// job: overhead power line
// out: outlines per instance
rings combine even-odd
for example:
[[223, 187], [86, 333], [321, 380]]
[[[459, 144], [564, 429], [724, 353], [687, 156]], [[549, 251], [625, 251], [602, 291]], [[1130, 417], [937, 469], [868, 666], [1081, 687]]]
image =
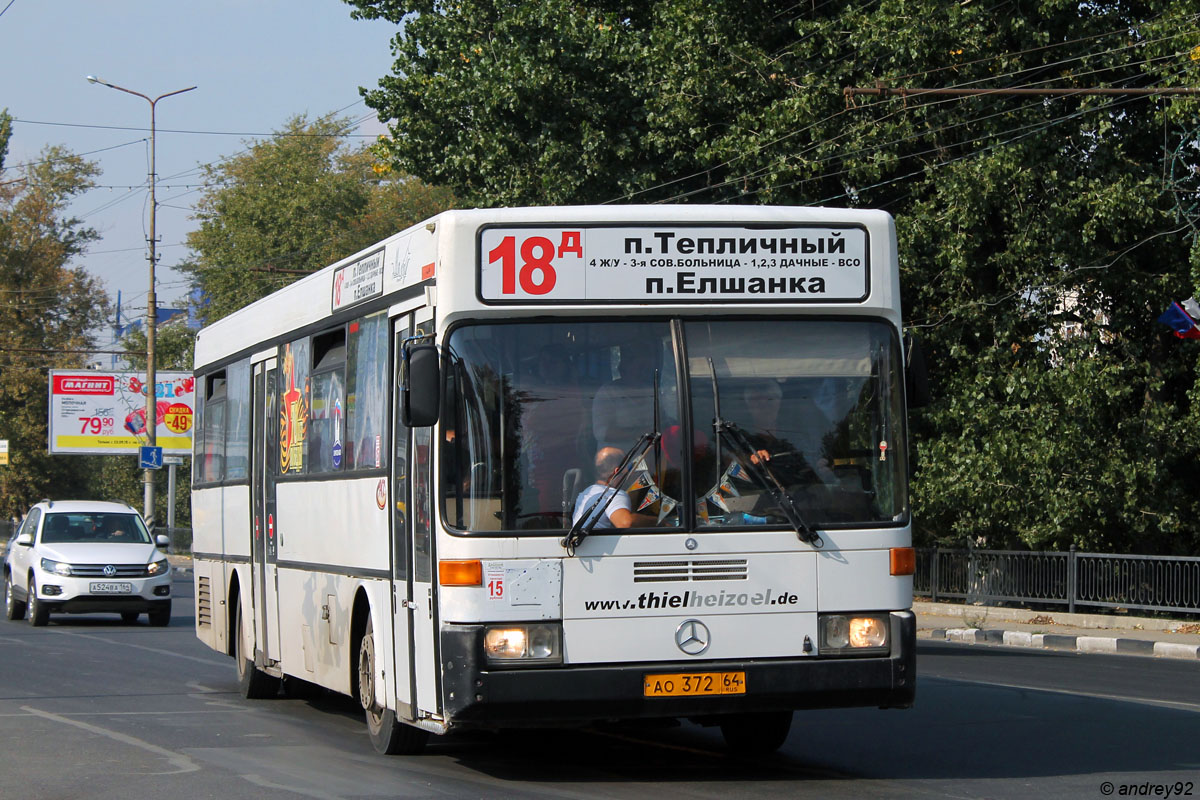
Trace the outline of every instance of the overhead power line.
[[1166, 87], [1126, 88], [1099, 87], [1079, 88], [946, 88], [938, 89], [876, 86], [877, 87], [847, 87], [842, 90], [849, 106], [853, 104], [853, 99], [859, 95], [872, 95], [886, 98], [892, 96], [905, 98], [926, 95], [961, 97], [966, 96], [994, 95], [1067, 96], [1127, 96], [1200, 95], [1200, 88]]

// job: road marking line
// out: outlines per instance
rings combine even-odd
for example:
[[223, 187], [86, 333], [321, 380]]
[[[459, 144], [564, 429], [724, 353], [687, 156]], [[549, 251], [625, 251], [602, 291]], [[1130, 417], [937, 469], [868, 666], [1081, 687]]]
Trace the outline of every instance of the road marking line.
[[202, 769], [190, 757], [161, 747], [129, 735], [26, 706], [21, 706], [22, 710], [41, 718], [73, 726], [92, 733], [98, 734], [122, 743], [137, 747], [164, 758], [177, 769], [172, 772], [153, 774], [177, 774], [198, 771]]
[[123, 642], [98, 636], [62, 630], [54, 630], [49, 632], [61, 635], [89, 639], [109, 644], [144, 650], [160, 654], [189, 660], [208, 665], [226, 667], [228, 662], [221, 662], [179, 653], [167, 650]]
[[1145, 704], [1180, 710], [1200, 711], [1200, 704], [1138, 697], [1089, 692], [1060, 688], [1009, 683], [1001, 683], [963, 678], [936, 676], [925, 676], [926, 680], [968, 683], [984, 686], [1062, 694], [1096, 699]]

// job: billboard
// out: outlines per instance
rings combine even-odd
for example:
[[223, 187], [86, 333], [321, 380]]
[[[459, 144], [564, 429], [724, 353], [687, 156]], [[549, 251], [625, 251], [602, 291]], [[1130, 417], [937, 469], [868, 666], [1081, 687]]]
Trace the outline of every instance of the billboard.
[[[86, 454], [137, 455], [139, 446], [147, 444], [146, 429], [145, 372], [59, 371], [50, 371], [49, 386], [49, 451], [58, 454]], [[187, 372], [158, 371], [156, 375], [156, 411], [154, 423], [157, 446], [162, 447], [165, 455], [191, 455], [192, 429], [195, 421], [194, 378]]]

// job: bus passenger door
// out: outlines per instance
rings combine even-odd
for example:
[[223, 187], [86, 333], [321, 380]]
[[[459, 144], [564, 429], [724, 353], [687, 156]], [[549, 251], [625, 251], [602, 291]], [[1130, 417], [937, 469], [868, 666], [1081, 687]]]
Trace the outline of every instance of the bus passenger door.
[[392, 392], [394, 412], [392, 455], [392, 525], [391, 570], [392, 577], [394, 662], [391, 667], [398, 704], [396, 711], [398, 717], [409, 720], [417, 719], [414, 707], [414, 676], [411, 664], [412, 640], [412, 614], [410, 608], [411, 588], [409, 584], [409, 555], [411, 551], [410, 507], [410, 431], [400, 419], [399, 405], [400, 357], [403, 342], [411, 333], [411, 314], [405, 314], [393, 320], [394, 355]]
[[[406, 668], [397, 663], [396, 674], [410, 676], [411, 720], [436, 715], [441, 711], [436, 631], [438, 623], [433, 576], [433, 485], [432, 460], [434, 451], [431, 428], [406, 429], [399, 420], [399, 398], [395, 427], [396, 475], [404, 474], [404, 480], [395, 482], [397, 507], [393, 566], [397, 601], [396, 627], [397, 661], [405, 642], [409, 663]], [[425, 308], [417, 310], [415, 323], [410, 330], [405, 316], [394, 327], [397, 377], [403, 341], [410, 336], [418, 336], [432, 332], [431, 310]], [[405, 580], [399, 580], [398, 570], [401, 566], [405, 571]], [[403, 440], [405, 449], [402, 456], [400, 450]]]
[[261, 666], [269, 666], [279, 662], [280, 650], [278, 618], [276, 502], [275, 495], [276, 478], [275, 471], [278, 431], [277, 422], [276, 359], [272, 358], [253, 366], [252, 414], [251, 503], [252, 508], [254, 620], [256, 648], [255, 661]]

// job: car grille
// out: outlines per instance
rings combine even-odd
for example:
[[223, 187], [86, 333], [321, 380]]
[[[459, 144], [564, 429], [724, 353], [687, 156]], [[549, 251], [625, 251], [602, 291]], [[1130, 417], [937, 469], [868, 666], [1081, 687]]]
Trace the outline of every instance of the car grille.
[[146, 577], [148, 573], [148, 565], [144, 564], [111, 565], [116, 569], [115, 574], [106, 575], [104, 571], [107, 564], [71, 564], [72, 577], [124, 578]]

